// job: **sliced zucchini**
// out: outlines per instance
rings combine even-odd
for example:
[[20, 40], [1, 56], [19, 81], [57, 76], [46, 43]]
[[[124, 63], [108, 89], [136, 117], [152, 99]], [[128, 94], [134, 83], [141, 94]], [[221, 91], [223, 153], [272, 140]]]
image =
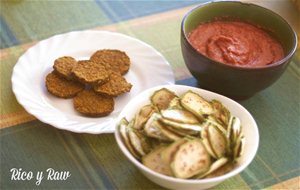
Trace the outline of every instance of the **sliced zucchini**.
[[148, 154], [143, 157], [142, 158], [142, 163], [147, 167], [153, 170], [154, 171], [164, 175], [171, 176], [172, 176], [172, 172], [169, 166], [162, 161], [161, 157], [161, 153], [165, 150], [166, 146], [159, 146]]
[[165, 125], [161, 125], [161, 133], [165, 136], [172, 141], [176, 141], [182, 138], [182, 136], [181, 136], [176, 133], [175, 133], [167, 128]]
[[237, 157], [239, 157], [243, 154], [246, 140], [244, 136], [242, 136], [241, 139], [241, 144], [238, 152]]
[[181, 145], [176, 153], [172, 162], [171, 165], [172, 170], [175, 177], [184, 179], [189, 178], [197, 174], [206, 172], [209, 168], [211, 163], [211, 158], [207, 151], [206, 150], [200, 139], [195, 139], [187, 142]]
[[128, 123], [127, 128], [131, 128], [129, 129], [133, 128], [135, 122], [135, 118], [134, 118]]
[[225, 135], [213, 125], [209, 125], [208, 128], [208, 138], [212, 149], [216, 154], [217, 158], [225, 157], [223, 156], [226, 154], [227, 146], [227, 139]]
[[212, 157], [216, 159], [219, 157], [217, 155], [212, 148], [212, 145], [210, 143], [208, 133], [208, 127], [210, 126], [206, 126], [206, 128], [205, 126], [201, 132], [201, 136], [203, 144], [208, 152], [211, 156]]
[[202, 130], [202, 128], [200, 124], [188, 124], [176, 122], [168, 119], [162, 118], [160, 118], [160, 121], [165, 124], [173, 127], [178, 129], [182, 129], [189, 130], [198, 131], [198, 132]]
[[148, 137], [148, 139], [150, 143], [149, 143], [151, 147], [151, 151], [161, 145], [162, 143], [159, 139]]
[[242, 130], [240, 119], [234, 116], [233, 115], [230, 119], [230, 121], [228, 125], [230, 125], [227, 127], [231, 129], [230, 133], [230, 137], [229, 137], [231, 141], [231, 142], [235, 142], [240, 134], [241, 134], [241, 130]]
[[173, 141], [173, 139], [168, 138], [162, 131], [162, 125], [159, 121], [159, 117], [160, 119], [161, 117], [159, 114], [155, 113], [153, 113], [146, 123], [144, 129], [145, 134], [150, 137], [156, 138], [163, 141]]
[[129, 124], [128, 120], [124, 117], [120, 120], [119, 127], [122, 125], [128, 126], [127, 125]]
[[168, 110], [169, 109], [183, 109], [182, 105], [181, 107], [180, 98], [178, 97], [174, 97], [176, 98], [173, 98], [169, 104]]
[[195, 136], [199, 135], [199, 131], [197, 131], [186, 129], [175, 128], [171, 126], [167, 125], [163, 125], [171, 131], [181, 136], [181, 137], [188, 136]]
[[146, 154], [143, 149], [142, 145], [141, 140], [133, 130], [128, 130], [128, 134], [129, 138], [130, 141], [132, 146], [133, 146], [134, 150], [140, 154], [138, 155], [144, 156]]
[[224, 157], [221, 158], [213, 162], [210, 167], [208, 171], [204, 173], [196, 175], [194, 178], [199, 179], [203, 178], [208, 175], [214, 172], [219, 169], [226, 164], [229, 160], [228, 158]]
[[161, 110], [161, 115], [165, 118], [173, 121], [178, 122], [189, 124], [195, 124], [199, 123], [198, 119], [190, 112], [186, 110], [180, 109], [168, 109], [166, 110]]
[[233, 160], [234, 160], [241, 156], [242, 152], [244, 148], [245, 139], [241, 134], [237, 139], [234, 145], [233, 150]]
[[149, 137], [148, 137], [141, 132], [137, 130], [135, 130], [136, 135], [137, 135], [140, 140], [143, 151], [147, 154], [148, 153], [152, 150], [152, 143]]
[[145, 107], [144, 105], [136, 116], [135, 122], [133, 127], [136, 129], [141, 129], [145, 126], [144, 125], [146, 122], [150, 117], [155, 110], [154, 109], [152, 105], [146, 105]]
[[228, 125], [230, 117], [230, 112], [220, 101], [216, 100], [213, 100], [210, 102], [212, 106], [214, 111], [213, 115], [219, 123], [220, 123], [226, 126]]
[[211, 124], [218, 128], [226, 137], [227, 131], [227, 126], [221, 124], [217, 122], [217, 121], [214, 117], [210, 116], [208, 116], [206, 120], [206, 122]]
[[129, 151], [135, 158], [140, 160], [141, 155], [138, 154], [134, 149], [131, 143], [130, 142], [128, 135], [128, 131], [127, 128], [129, 124], [127, 120], [125, 119], [127, 118], [122, 118], [119, 124], [119, 130], [122, 138], [125, 145]]
[[152, 146], [150, 140], [140, 132], [132, 128], [127, 130], [128, 132], [129, 139], [135, 151], [139, 153], [139, 154], [143, 156], [144, 155], [150, 152], [152, 148], [150, 147]]
[[169, 145], [164, 151], [162, 151], [161, 155], [161, 159], [168, 165], [170, 165], [172, 160], [173, 160], [173, 158], [178, 149], [179, 149], [180, 145], [184, 144], [184, 143], [188, 141], [186, 140], [188, 139], [182, 138], [178, 140]]
[[229, 121], [226, 131], [226, 138], [228, 139], [229, 143], [229, 148], [231, 146], [231, 142], [232, 130], [232, 123], [231, 125], [233, 117], [231, 116], [229, 120]]
[[213, 108], [209, 102], [208, 102], [203, 98], [199, 95], [191, 91], [187, 91], [182, 97], [180, 102], [183, 107], [197, 116], [198, 118], [203, 119], [209, 115], [213, 113]]
[[162, 89], [155, 91], [153, 95], [152, 95], [150, 99], [153, 105], [157, 107], [158, 107], [159, 110], [167, 109], [168, 108], [170, 103], [177, 95], [173, 92], [165, 88], [162, 88]]
[[213, 172], [204, 177], [205, 178], [212, 178], [216, 177], [221, 176], [233, 170], [235, 166], [235, 163], [233, 162], [228, 162], [225, 164], [224, 165]]

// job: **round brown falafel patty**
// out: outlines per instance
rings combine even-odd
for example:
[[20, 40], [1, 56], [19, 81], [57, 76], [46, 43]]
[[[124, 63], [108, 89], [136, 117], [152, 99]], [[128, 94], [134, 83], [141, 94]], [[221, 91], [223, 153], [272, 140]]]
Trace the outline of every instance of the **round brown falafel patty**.
[[54, 63], [53, 67], [55, 72], [62, 77], [69, 80], [72, 80], [73, 76], [72, 75], [72, 71], [73, 67], [77, 64], [77, 61], [72, 57], [68, 56], [64, 56], [55, 60]]
[[72, 72], [74, 75], [76, 79], [85, 84], [100, 84], [105, 82], [109, 79], [109, 75], [110, 73], [106, 70], [104, 66], [96, 63], [96, 62], [88, 60], [81, 60], [83, 61], [78, 61], [78, 62], [74, 68], [73, 68]]
[[128, 83], [124, 77], [118, 73], [112, 72], [110, 76], [109, 81], [101, 85], [98, 85], [94, 86], [94, 90], [98, 93], [108, 96], [112, 96], [115, 97], [131, 90], [132, 86], [132, 84]]
[[54, 95], [58, 97], [65, 98], [71, 98], [75, 96], [75, 95], [85, 89], [85, 85], [75, 81], [70, 81], [63, 78], [57, 75], [56, 73], [52, 72], [53, 73], [49, 73], [46, 77], [46, 87], [49, 92]]
[[122, 75], [126, 74], [128, 72], [130, 65], [130, 59], [125, 52], [118, 50], [107, 49], [103, 50], [99, 50], [97, 51], [91, 56], [90, 60], [94, 61], [97, 63], [104, 65], [107, 70], [109, 70], [120, 73]]
[[85, 90], [81, 92], [73, 99], [74, 108], [79, 112], [84, 115], [95, 117], [100, 116], [105, 116], [110, 114], [114, 109], [114, 101], [112, 97], [106, 97], [99, 94], [98, 94], [92, 90]]

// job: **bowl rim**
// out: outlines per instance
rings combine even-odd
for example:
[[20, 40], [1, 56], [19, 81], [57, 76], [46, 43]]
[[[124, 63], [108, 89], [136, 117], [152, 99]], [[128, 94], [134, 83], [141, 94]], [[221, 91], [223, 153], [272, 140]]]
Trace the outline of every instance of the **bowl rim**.
[[[181, 30], [184, 40], [188, 46], [192, 49], [193, 53], [202, 56], [218, 65], [223, 65], [221, 66], [225, 67], [242, 70], [261, 70], [270, 68], [282, 65], [283, 64], [287, 61], [293, 56], [297, 49], [297, 42], [298, 44], [297, 36], [295, 31], [287, 21], [281, 16], [277, 13], [267, 8], [253, 3], [237, 1], [227, 0], [219, 0], [215, 1], [211, 1], [203, 3], [200, 4], [190, 10], [185, 14], [181, 23]], [[189, 15], [198, 9], [202, 7], [206, 6], [210, 4], [215, 4], [217, 3], [234, 3], [248, 6], [252, 6], [257, 7], [269, 12], [275, 16], [283, 21], [291, 32], [292, 32], [293, 36], [294, 47], [292, 49], [288, 54], [284, 56], [284, 58], [278, 61], [271, 64], [261, 66], [251, 67], [245, 67], [236, 65], [226, 64], [215, 60], [210, 58], [210, 57], [204, 55], [196, 50], [190, 43], [187, 37], [187, 35], [184, 29], [186, 19], [187, 19]]]
[[167, 88], [171, 87], [180, 88], [187, 88], [190, 90], [194, 90], [201, 91], [205, 93], [216, 95], [221, 98], [234, 104], [241, 109], [248, 115], [250, 116], [249, 120], [250, 119], [254, 125], [253, 128], [256, 140], [253, 144], [253, 150], [252, 155], [247, 156], [246, 161], [235, 169], [223, 175], [217, 177], [205, 179], [182, 179], [164, 175], [156, 172], [146, 167], [131, 154], [123, 142], [122, 138], [118, 130], [118, 124], [121, 119], [122, 112], [133, 103], [135, 99], [130, 100], [123, 109], [119, 115], [116, 120], [116, 129], [114, 133], [115, 138], [119, 147], [123, 153], [130, 161], [132, 163], [139, 169], [144, 171], [151, 175], [169, 182], [185, 184], [199, 184], [214, 183], [223, 181], [232, 177], [238, 174], [248, 167], [253, 160], [257, 153], [259, 145], [259, 131], [255, 120], [249, 111], [237, 102], [227, 97], [220, 94], [199, 88], [183, 85], [161, 85], [154, 87], [150, 88], [138, 94], [135, 98], [137, 97], [144, 96], [148, 93], [155, 90], [162, 88]]

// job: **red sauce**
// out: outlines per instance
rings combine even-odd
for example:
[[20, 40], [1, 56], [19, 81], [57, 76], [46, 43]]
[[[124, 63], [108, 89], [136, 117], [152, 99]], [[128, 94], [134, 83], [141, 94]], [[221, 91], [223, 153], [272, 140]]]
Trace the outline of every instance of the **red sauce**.
[[212, 59], [226, 64], [250, 67], [257, 67], [271, 64], [283, 58], [284, 56], [284, 52], [281, 44], [264, 30], [254, 25], [245, 22], [237, 21], [212, 21], [214, 22], [205, 23], [200, 25], [190, 33], [188, 39], [192, 46], [199, 52]]

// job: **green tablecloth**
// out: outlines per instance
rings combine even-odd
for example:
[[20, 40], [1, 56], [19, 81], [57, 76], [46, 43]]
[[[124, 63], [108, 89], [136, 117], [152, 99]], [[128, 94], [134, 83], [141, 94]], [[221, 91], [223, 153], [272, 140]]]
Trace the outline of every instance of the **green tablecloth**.
[[[1, 148], [0, 189], [162, 189], [147, 179], [132, 165], [128, 162], [119, 149], [112, 134], [93, 135], [89, 134], [78, 134], [57, 129], [39, 121], [25, 111], [17, 102], [12, 92], [10, 79], [13, 67], [21, 55], [38, 41], [53, 35], [70, 31], [87, 29], [117, 31], [139, 39], [151, 45], [163, 54], [170, 63], [174, 71], [177, 83], [181, 84], [192, 85], [196, 84], [184, 64], [181, 54], [179, 38], [180, 24], [183, 15], [200, 1], [90, 1], [36, 1], [17, 0], [13, 1], [1, 1], [0, 7], [1, 37], [0, 71], [1, 87], [1, 105], [0, 138]], [[258, 125], [260, 134], [260, 146], [256, 157], [249, 167], [243, 172], [219, 185], [213, 189], [300, 189], [300, 139], [300, 78], [299, 51], [283, 75], [275, 84], [251, 98], [240, 103], [252, 113]], [[11, 180], [12, 168], [20, 169], [35, 174], [40, 171], [46, 172], [49, 167], [57, 171], [68, 171], [72, 174], [66, 181], [54, 181], [43, 179], [38, 187], [35, 180]], [[265, 1], [275, 8], [277, 3], [285, 4], [285, 14], [300, 18], [296, 10], [289, 2], [278, 1], [273, 2]]]

